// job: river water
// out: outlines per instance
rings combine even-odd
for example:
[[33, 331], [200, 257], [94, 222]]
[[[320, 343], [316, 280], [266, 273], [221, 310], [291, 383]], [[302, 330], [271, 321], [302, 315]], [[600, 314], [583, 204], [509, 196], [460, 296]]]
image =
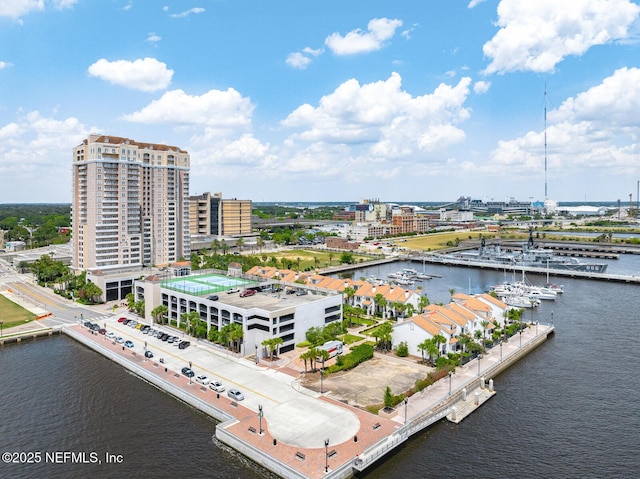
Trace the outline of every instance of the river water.
[[[640, 375], [636, 374], [640, 357], [640, 289], [639, 285], [559, 278], [566, 292], [554, 302], [543, 302], [538, 309], [526, 311], [524, 318], [555, 323], [556, 335], [494, 381], [498, 394], [457, 426], [443, 421], [416, 436], [378, 466], [361, 475], [367, 479], [476, 477], [553, 478], [637, 478], [640, 465]], [[169, 396], [69, 338], [62, 336], [0, 348], [0, 452], [42, 452], [39, 464], [0, 464], [0, 478], [67, 478], [178, 477], [251, 478], [270, 477], [269, 473], [212, 440], [216, 421]], [[430, 302], [448, 302], [452, 291], [478, 293], [505, 278], [502, 272], [437, 266], [426, 264], [425, 272], [442, 276], [422, 283]], [[355, 277], [380, 276], [407, 266], [422, 270], [422, 264], [397, 263], [359, 270]], [[640, 257], [622, 257], [612, 272], [640, 273]], [[61, 453], [85, 452], [87, 464], [74, 464]], [[544, 283], [545, 277], [530, 276], [531, 283]], [[117, 462], [106, 464], [107, 452], [112, 460]]]

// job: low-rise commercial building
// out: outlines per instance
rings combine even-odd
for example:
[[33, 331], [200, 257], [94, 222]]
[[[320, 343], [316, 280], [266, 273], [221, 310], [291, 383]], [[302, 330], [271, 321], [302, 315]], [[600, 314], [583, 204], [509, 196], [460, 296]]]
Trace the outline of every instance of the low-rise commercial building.
[[[317, 288], [308, 288], [303, 285], [267, 279], [240, 273], [201, 272], [178, 278], [162, 278], [158, 276], [150, 276], [135, 283], [136, 300], [145, 299], [145, 317], [150, 322], [155, 321], [151, 313], [155, 307], [162, 304], [168, 308], [168, 319], [180, 326], [184, 324], [183, 313], [195, 311], [207, 326], [207, 331], [220, 330], [225, 326], [234, 323], [242, 325], [241, 355], [261, 354], [263, 340], [274, 338], [283, 339], [278, 352], [286, 352], [294, 349], [295, 344], [306, 340], [306, 331], [313, 327], [320, 327], [342, 319], [342, 296], [334, 292]], [[293, 288], [305, 294], [286, 294], [285, 288]], [[246, 296], [241, 293], [248, 290], [256, 292]]]

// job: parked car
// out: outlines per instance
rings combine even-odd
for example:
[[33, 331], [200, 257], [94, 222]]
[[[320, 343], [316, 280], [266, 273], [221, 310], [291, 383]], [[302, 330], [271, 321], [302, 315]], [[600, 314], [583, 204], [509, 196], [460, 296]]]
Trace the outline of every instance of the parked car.
[[179, 343], [178, 348], [181, 349], [185, 349], [190, 346], [190, 342], [188, 341], [183, 341]]
[[307, 293], [307, 291], [305, 290], [300, 290], [296, 292], [296, 295], [299, 296], [306, 295]]
[[140, 330], [145, 326], [142, 323], [138, 323], [136, 326], [137, 331], [138, 330]]
[[211, 295], [207, 297], [207, 299], [213, 301], [217, 301], [219, 300], [219, 296], [217, 295]]
[[122, 337], [118, 337], [115, 339], [116, 343], [121, 344], [125, 341], [124, 340]]
[[134, 347], [134, 343], [132, 341], [128, 340], [124, 342], [124, 346], [129, 348], [133, 348]]
[[205, 375], [200, 375], [196, 377], [196, 382], [197, 382], [204, 385], [208, 385], [210, 382], [209, 378]]
[[167, 333], [163, 333], [161, 337], [160, 338], [161, 340], [166, 342], [168, 340], [169, 336]]
[[191, 378], [191, 377], [195, 376], [195, 374], [192, 369], [191, 369], [188, 367], [183, 367], [182, 370], [182, 374], [186, 376]]
[[125, 317], [120, 317], [117, 321], [119, 322], [117, 323], [122, 323], [128, 319]]
[[106, 332], [106, 337], [110, 339], [115, 339], [116, 337], [115, 333], [113, 332], [108, 332], [107, 334]]
[[256, 294], [256, 291], [252, 289], [248, 289], [246, 290], [245, 290], [240, 293], [240, 297], [247, 297], [252, 296]]
[[106, 334], [106, 329], [102, 328], [101, 327], [98, 331], [99, 334], [104, 335]]
[[227, 294], [229, 294], [236, 293], [240, 291], [238, 288], [232, 288], [228, 290], [227, 289]]
[[221, 392], [225, 391], [225, 388], [223, 384], [218, 381], [211, 381], [209, 385], [209, 388], [217, 392]]
[[144, 354], [146, 358], [153, 358], [153, 353], [150, 351], [149, 350], [145, 351], [145, 354]]
[[228, 392], [228, 396], [232, 399], [238, 401], [244, 400], [244, 396], [239, 390], [235, 389], [230, 389]]
[[[122, 322], [123, 325], [128, 325], [132, 320], [124, 318], [124, 320]], [[122, 317], [121, 319], [123, 319]]]

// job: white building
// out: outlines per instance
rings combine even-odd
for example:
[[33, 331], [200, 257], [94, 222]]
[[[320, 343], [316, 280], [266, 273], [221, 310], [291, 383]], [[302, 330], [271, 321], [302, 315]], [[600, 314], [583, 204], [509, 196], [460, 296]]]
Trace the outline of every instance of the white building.
[[[306, 289], [304, 285], [295, 284], [296, 289], [308, 291], [305, 295], [287, 294], [283, 291], [273, 292], [274, 281], [244, 275], [240, 277], [208, 274], [203, 274], [164, 280], [153, 275], [135, 283], [136, 300], [145, 299], [145, 317], [151, 323], [153, 319], [151, 312], [156, 306], [163, 304], [169, 309], [168, 318], [180, 324], [182, 313], [197, 311], [202, 321], [207, 323], [207, 333], [213, 328], [218, 330], [232, 322], [243, 325], [242, 355], [260, 354], [262, 350], [262, 342], [266, 339], [277, 337], [281, 338], [283, 342], [278, 352], [285, 352], [295, 349], [295, 344], [306, 340], [306, 331], [313, 327], [322, 327], [329, 323], [342, 320], [342, 295], [332, 291], [322, 291], [317, 288]], [[189, 292], [189, 288], [196, 284], [216, 283], [228, 285], [223, 290], [212, 295], [210, 290], [198, 292]], [[254, 289], [258, 292], [254, 296], [243, 297], [237, 292], [228, 294], [224, 291], [237, 286], [239, 290]]]

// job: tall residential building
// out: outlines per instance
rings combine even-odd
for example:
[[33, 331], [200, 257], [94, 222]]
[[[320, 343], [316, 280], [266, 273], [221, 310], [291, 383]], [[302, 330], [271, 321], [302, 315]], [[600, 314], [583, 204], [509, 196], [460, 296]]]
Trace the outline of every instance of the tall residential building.
[[222, 193], [211, 194], [207, 192], [201, 195], [189, 197], [189, 219], [190, 231], [192, 235], [240, 236], [250, 235], [252, 231], [252, 200], [222, 199]]
[[190, 255], [189, 216], [189, 176], [190, 158], [187, 152], [175, 146], [139, 142], [125, 138], [102, 135], [91, 135], [73, 150], [73, 190], [72, 213], [73, 241], [73, 267], [78, 270], [98, 270], [107, 272], [118, 268], [169, 263]]

